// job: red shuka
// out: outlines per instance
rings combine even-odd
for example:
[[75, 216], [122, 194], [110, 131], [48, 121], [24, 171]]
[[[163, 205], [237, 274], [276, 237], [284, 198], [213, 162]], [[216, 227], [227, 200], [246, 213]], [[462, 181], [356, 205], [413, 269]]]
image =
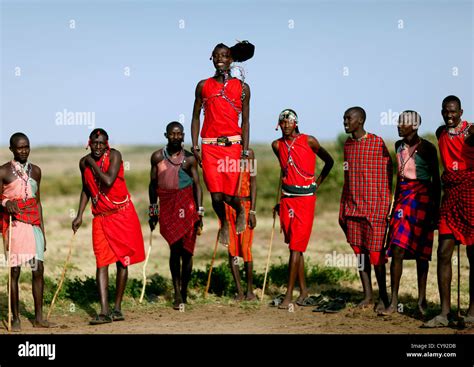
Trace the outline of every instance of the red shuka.
[[[125, 183], [123, 163], [122, 162], [116, 179], [111, 187], [99, 187], [95, 179], [93, 172], [90, 167], [86, 167], [84, 174], [85, 182], [93, 200], [92, 211], [94, 216], [93, 225], [93, 244], [97, 262], [97, 267], [105, 266], [113, 263], [119, 261], [125, 266], [131, 265], [143, 261], [145, 258], [144, 243], [139, 220], [135, 210]], [[110, 150], [104, 154], [100, 161], [102, 171], [107, 173], [110, 163]]]
[[[441, 178], [443, 185], [444, 194], [442, 200], [440, 211], [439, 235], [450, 234], [454, 235], [455, 239], [465, 245], [474, 245], [474, 147], [468, 146], [465, 142], [465, 135], [450, 136], [445, 128], [441, 133], [438, 141], [441, 158], [444, 167], [444, 171]], [[467, 121], [463, 121], [460, 130], [466, 132], [470, 125]]]
[[[314, 175], [316, 160], [316, 155], [308, 144], [308, 136], [304, 134], [300, 134], [291, 141], [283, 138], [278, 140], [279, 148], [279, 160], [283, 173], [282, 184], [283, 194], [280, 204], [280, 221], [285, 237], [285, 242], [289, 244], [290, 250], [304, 252], [306, 251], [310, 238], [312, 230], [316, 200], [314, 183], [315, 179]], [[295, 195], [288, 195], [291, 191]]]
[[[239, 125], [239, 117], [242, 107], [242, 82], [238, 79], [231, 79], [225, 84], [217, 82], [214, 78], [210, 78], [205, 81], [202, 91], [202, 95], [204, 111], [204, 120], [201, 135], [202, 138], [217, 138], [223, 136], [237, 136], [241, 135], [242, 131]], [[202, 144], [202, 161], [203, 177], [207, 187], [208, 191], [212, 193], [219, 192], [232, 196], [236, 196], [239, 177], [238, 162], [240, 159], [242, 148], [240, 144], [236, 144], [229, 146], [221, 146]]]

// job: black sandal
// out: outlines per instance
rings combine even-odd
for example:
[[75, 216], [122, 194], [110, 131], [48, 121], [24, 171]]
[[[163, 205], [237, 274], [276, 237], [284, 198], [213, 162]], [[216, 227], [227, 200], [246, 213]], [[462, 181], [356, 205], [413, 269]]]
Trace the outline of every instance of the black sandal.
[[111, 316], [103, 314], [99, 314], [88, 323], [91, 325], [97, 325], [109, 323], [112, 323], [113, 320], [112, 320]]
[[125, 319], [125, 318], [122, 312], [118, 310], [114, 310], [110, 315], [113, 321], [124, 321]]

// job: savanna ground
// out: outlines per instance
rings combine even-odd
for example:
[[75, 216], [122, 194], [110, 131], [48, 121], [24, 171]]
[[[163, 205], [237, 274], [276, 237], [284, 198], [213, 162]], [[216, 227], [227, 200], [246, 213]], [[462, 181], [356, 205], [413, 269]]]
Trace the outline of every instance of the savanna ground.
[[[340, 141], [327, 145], [337, 162], [327, 182], [322, 185], [319, 192], [312, 238], [305, 256], [310, 294], [343, 295], [349, 300], [345, 309], [336, 314], [313, 313], [311, 307], [294, 306], [293, 313], [268, 306], [272, 298], [285, 291], [288, 250], [282, 239], [277, 221], [271, 259], [272, 266], [264, 301], [233, 302], [233, 286], [227, 263], [227, 250], [219, 244], [209, 296], [203, 298], [203, 292], [219, 223], [212, 213], [208, 192], [204, 193], [206, 212], [203, 234], [198, 239], [194, 260], [194, 270], [191, 285], [189, 303], [182, 312], [171, 309], [172, 289], [168, 264], [169, 248], [157, 231], [154, 232], [152, 250], [147, 269], [148, 283], [145, 300], [141, 305], [138, 301], [142, 283], [142, 264], [130, 266], [129, 281], [123, 305], [126, 321], [98, 326], [89, 326], [88, 321], [99, 310], [94, 280], [95, 264], [91, 241], [91, 211], [86, 211], [83, 225], [77, 233], [65, 282], [50, 319], [58, 324], [58, 328], [46, 330], [34, 329], [29, 321], [33, 315], [33, 304], [31, 292], [31, 272], [24, 267], [20, 282], [21, 313], [23, 333], [62, 333], [71, 334], [107, 333], [148, 334], [164, 333], [273, 334], [362, 334], [473, 333], [474, 329], [420, 329], [422, 321], [415, 316], [417, 297], [416, 267], [413, 261], [405, 262], [400, 291], [400, 307], [403, 312], [390, 317], [379, 317], [371, 310], [359, 310], [354, 307], [362, 297], [360, 283], [356, 269], [340, 261], [352, 253], [338, 224], [338, 205], [343, 179]], [[31, 161], [41, 166], [43, 174], [42, 197], [47, 236], [47, 247], [45, 266], [45, 313], [47, 313], [64, 265], [72, 235], [71, 222], [76, 213], [81, 185], [77, 161], [85, 153], [83, 148], [35, 148], [32, 140]], [[274, 204], [278, 178], [278, 167], [268, 146], [255, 146], [258, 163], [258, 220], [253, 247], [256, 293], [260, 297], [272, 225], [271, 209]], [[123, 155], [127, 182], [142, 223], [146, 250], [150, 232], [147, 223], [149, 159], [154, 147], [124, 146], [119, 148]], [[427, 296], [429, 307], [428, 318], [440, 312], [436, 278], [436, 240], [429, 272]], [[463, 249], [461, 259], [461, 307], [465, 310], [468, 304], [468, 263]], [[4, 267], [0, 279], [0, 316], [5, 321], [7, 312], [7, 298], [6, 294], [7, 272]], [[456, 303], [456, 266], [453, 266], [452, 300], [454, 309]], [[1, 149], [0, 162], [10, 160], [6, 147]], [[111, 278], [111, 297], [114, 291], [114, 282]], [[110, 276], [115, 274], [115, 268], [110, 266]], [[389, 266], [387, 266], [387, 284], [389, 284]], [[6, 333], [4, 321], [0, 333]], [[375, 276], [372, 282], [376, 290]]]

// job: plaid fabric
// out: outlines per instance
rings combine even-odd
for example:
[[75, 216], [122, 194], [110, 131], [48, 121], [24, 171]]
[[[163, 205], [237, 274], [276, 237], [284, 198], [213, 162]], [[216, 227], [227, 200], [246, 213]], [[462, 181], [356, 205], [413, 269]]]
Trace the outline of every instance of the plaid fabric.
[[405, 258], [417, 258], [425, 260], [431, 260], [431, 256], [433, 243], [433, 236], [432, 215], [434, 208], [431, 193], [431, 183], [426, 181], [414, 180], [399, 181], [398, 185], [397, 196], [394, 205], [390, 222], [390, 230], [388, 238], [389, 245], [387, 255], [392, 256], [392, 246], [398, 246], [406, 250], [405, 254]]
[[[158, 193], [160, 206], [160, 214], [159, 218], [160, 232], [169, 244], [171, 245], [183, 238], [191, 231], [195, 231], [195, 225], [199, 218], [194, 200], [193, 190], [193, 186], [189, 186], [183, 189], [170, 190], [164, 189], [158, 189]], [[188, 236], [186, 238], [191, 239], [193, 238]]]
[[20, 213], [14, 215], [14, 219], [31, 225], [40, 226], [41, 224], [39, 208], [38, 204], [35, 198], [30, 198], [25, 201], [21, 200], [16, 200], [19, 208], [20, 209]]
[[474, 170], [453, 171], [447, 171], [445, 170], [441, 178], [443, 184], [444, 194], [441, 205], [440, 212], [440, 217], [445, 221], [452, 231], [456, 239], [465, 245], [474, 245]]
[[[12, 199], [17, 202], [17, 204], [21, 212], [13, 215], [13, 220], [21, 221], [22, 222], [36, 226], [41, 226], [41, 219], [39, 209], [37, 202], [35, 198], [30, 198], [25, 201], [20, 199]], [[3, 235], [8, 231], [9, 219], [9, 214], [4, 210], [2, 210], [2, 224], [1, 228]]]
[[347, 241], [353, 248], [358, 247], [360, 251], [355, 253], [364, 253], [381, 252], [383, 249], [383, 243], [386, 227], [385, 222], [369, 222], [367, 218], [357, 217], [347, 217], [345, 221], [345, 232]]
[[[374, 134], [367, 134], [367, 137], [359, 141], [349, 137], [344, 146], [344, 183], [340, 206], [339, 222], [350, 242], [347, 229], [347, 218], [363, 218], [367, 220], [372, 232], [371, 241], [363, 246], [370, 251], [382, 251], [384, 234], [387, 224], [386, 219], [390, 204], [390, 189], [389, 182], [392, 178], [393, 172], [392, 162], [388, 151], [382, 139]], [[353, 233], [351, 237], [356, 239], [361, 237]]]

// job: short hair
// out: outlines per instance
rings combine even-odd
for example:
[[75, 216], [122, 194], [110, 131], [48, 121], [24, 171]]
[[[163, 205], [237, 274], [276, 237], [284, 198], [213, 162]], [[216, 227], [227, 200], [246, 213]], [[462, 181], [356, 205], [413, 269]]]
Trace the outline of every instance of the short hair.
[[359, 113], [363, 120], [364, 123], [366, 120], [366, 113], [364, 109], [362, 107], [358, 106], [354, 106], [346, 110], [346, 112], [353, 111], [355, 111]]
[[230, 47], [224, 44], [224, 43], [220, 43], [216, 45], [213, 50], [215, 50], [221, 48], [226, 48], [230, 50]]
[[[417, 112], [413, 110], [405, 110], [399, 115], [399, 119], [402, 115], [406, 115], [407, 114], [413, 117], [414, 117], [412, 125], [417, 127], [420, 125], [421, 125], [422, 120], [421, 115]], [[404, 123], [407, 121], [403, 121]]]
[[16, 132], [11, 136], [9, 141], [10, 145], [10, 147], [13, 147], [19, 139], [25, 139], [29, 141], [29, 139], [26, 134], [25, 134], [21, 132]]
[[176, 121], [171, 121], [166, 127], [166, 133], [167, 133], [174, 128], [177, 127], [182, 131], [180, 132], [184, 132], [184, 128], [182, 124], [181, 123]]
[[462, 110], [461, 101], [458, 97], [453, 95], [448, 95], [450, 96], [445, 97], [442, 103], [442, 108], [444, 109], [447, 103], [452, 102], [457, 102], [460, 110], [461, 108]]
[[100, 128], [96, 128], [90, 133], [89, 138], [90, 139], [96, 138], [97, 137], [101, 135], [104, 135], [107, 141], [109, 138], [109, 137], [107, 133], [104, 129]]

